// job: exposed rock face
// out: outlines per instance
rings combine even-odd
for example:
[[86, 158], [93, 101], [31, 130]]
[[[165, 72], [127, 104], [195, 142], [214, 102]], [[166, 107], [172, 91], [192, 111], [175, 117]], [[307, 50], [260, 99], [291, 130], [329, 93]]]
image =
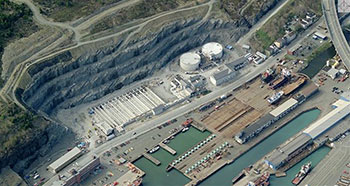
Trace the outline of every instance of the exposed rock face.
[[170, 62], [176, 57], [182, 53], [211, 41], [225, 42], [229, 40], [234, 41], [243, 35], [248, 29], [248, 24], [243, 20], [235, 22], [224, 22], [220, 20], [213, 20], [201, 23], [197, 20], [189, 20], [185, 22], [177, 22], [167, 26], [151, 37], [137, 40], [132, 43], [128, 43], [126, 49], [120, 49], [120, 43], [91, 53], [81, 55], [75, 59], [69, 51], [44, 62], [32, 68], [29, 72], [32, 77], [32, 82], [24, 91], [22, 95], [23, 101], [29, 106], [35, 110], [40, 110], [50, 115], [57, 109], [73, 107], [83, 103], [92, 101], [123, 87], [123, 86], [151, 75], [156, 71], [163, 67]]

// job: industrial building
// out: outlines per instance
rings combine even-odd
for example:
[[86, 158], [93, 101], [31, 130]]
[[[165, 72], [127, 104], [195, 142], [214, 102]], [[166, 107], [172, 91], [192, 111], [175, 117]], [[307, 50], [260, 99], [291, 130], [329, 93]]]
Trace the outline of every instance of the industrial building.
[[282, 166], [291, 159], [297, 155], [302, 151], [309, 145], [313, 142], [312, 141], [311, 137], [303, 133], [302, 133], [287, 143], [277, 148], [264, 160], [267, 165], [273, 169], [276, 170]]
[[[93, 118], [93, 123], [97, 125], [106, 135], [110, 134], [111, 130], [115, 128], [118, 133], [124, 130], [124, 126], [136, 120], [137, 118], [147, 114], [158, 113], [160, 106], [166, 103], [147, 86], [141, 86], [126, 93], [120, 96], [112, 98], [106, 102], [92, 108], [89, 112]], [[153, 109], [156, 109], [156, 112], [153, 112]]]
[[220, 67], [219, 70], [214, 72], [209, 78], [212, 83], [216, 86], [218, 86], [233, 79], [238, 73], [238, 70], [242, 68], [248, 62], [247, 58], [243, 57], [240, 58], [232, 62], [228, 63]]
[[330, 112], [326, 115], [311, 125], [305, 130], [302, 132], [308, 135], [313, 139], [317, 138], [319, 136], [333, 126], [339, 122], [337, 121], [339, 121], [345, 117], [350, 114], [350, 102], [346, 101], [342, 99], [340, 99], [332, 105], [336, 108]]
[[100, 122], [95, 124], [95, 125], [100, 128], [103, 133], [107, 136], [113, 133], [114, 129], [104, 121]]
[[287, 114], [294, 109], [300, 104], [296, 99], [292, 98], [289, 99], [282, 104], [273, 110], [269, 113], [262, 117], [258, 120], [245, 128], [242, 131], [235, 135], [235, 139], [238, 143], [243, 144], [245, 143], [252, 138], [260, 134], [263, 130], [271, 125]]
[[175, 76], [171, 81], [171, 86], [170, 91], [176, 96], [180, 99], [186, 98], [192, 95], [193, 91], [194, 93], [194, 89], [191, 84], [191, 83], [184, 79], [179, 75], [175, 75]]
[[93, 172], [95, 168], [99, 166], [100, 164], [100, 158], [95, 156], [94, 156], [79, 164], [75, 164], [73, 168], [66, 172], [61, 175], [58, 175], [58, 181], [56, 177], [54, 177], [45, 184], [45, 185], [56, 186], [70, 186], [74, 185], [79, 184], [85, 179], [89, 176], [89, 174]]
[[273, 169], [275, 170], [282, 166], [291, 159], [297, 155], [307, 147], [314, 140], [320, 136], [325, 132], [335, 125], [341, 120], [350, 114], [350, 92], [346, 92], [340, 96], [342, 97], [332, 105], [335, 109], [330, 112], [326, 115], [312, 124], [308, 127], [299, 135], [286, 143], [282, 146], [276, 149], [265, 159], [265, 163], [269, 165]]
[[260, 118], [256, 121], [245, 128], [240, 132], [236, 135], [235, 134], [235, 139], [238, 143], [243, 144], [245, 143], [252, 138], [253, 138], [258, 135], [262, 131], [273, 123], [274, 123], [274, 118], [271, 114], [267, 114]]
[[290, 99], [286, 101], [282, 104], [270, 112], [270, 114], [276, 118], [280, 118], [284, 116], [292, 110], [298, 106], [298, 101], [293, 98], [290, 98]]
[[74, 148], [49, 165], [48, 168], [51, 172], [56, 173], [57, 173], [80, 156], [82, 155], [82, 151], [78, 148], [76, 147]]
[[189, 71], [193, 71], [197, 69], [198, 69], [199, 65], [201, 61], [201, 56], [194, 52], [187, 52], [189, 53], [185, 53], [180, 56], [180, 65], [183, 70]]
[[215, 60], [221, 58], [223, 54], [223, 46], [220, 44], [215, 42], [211, 42], [204, 45], [203, 45], [202, 49], [202, 53], [203, 55], [211, 60]]

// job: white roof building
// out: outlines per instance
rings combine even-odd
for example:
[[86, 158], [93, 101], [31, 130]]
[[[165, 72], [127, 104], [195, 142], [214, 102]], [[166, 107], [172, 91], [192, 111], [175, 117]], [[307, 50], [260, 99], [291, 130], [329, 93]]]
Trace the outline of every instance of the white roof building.
[[327, 71], [327, 75], [331, 77], [333, 79], [337, 78], [339, 71], [338, 70], [334, 68], [331, 68]]
[[298, 101], [292, 98], [286, 101], [282, 104], [270, 112], [270, 114], [274, 116], [275, 117], [277, 117], [284, 113], [285, 111], [297, 104], [298, 104]]
[[332, 104], [337, 107], [337, 108], [333, 110], [323, 117], [314, 123], [309, 127], [302, 132], [306, 134], [307, 134], [313, 139], [317, 138], [317, 137], [330, 128], [343, 118], [350, 114], [350, 102], [341, 99], [336, 102], [336, 103]]
[[109, 125], [105, 122], [103, 121], [95, 124], [101, 129], [101, 130], [105, 135], [109, 135], [112, 134], [114, 129]]
[[48, 168], [48, 169], [54, 173], [56, 173], [63, 169], [65, 167], [70, 163], [76, 159], [81, 155], [82, 155], [82, 151], [78, 148], [76, 147], [74, 148], [49, 165]]

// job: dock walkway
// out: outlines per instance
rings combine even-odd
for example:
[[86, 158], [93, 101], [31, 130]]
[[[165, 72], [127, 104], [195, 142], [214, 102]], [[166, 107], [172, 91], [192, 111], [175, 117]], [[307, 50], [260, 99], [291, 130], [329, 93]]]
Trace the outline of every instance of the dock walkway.
[[172, 154], [173, 155], [175, 155], [177, 152], [173, 149], [167, 145], [162, 142], [160, 142], [159, 145], [161, 147], [165, 150]]
[[146, 153], [143, 153], [143, 156], [152, 162], [156, 165], [158, 166], [162, 163], [161, 162], [152, 156]]

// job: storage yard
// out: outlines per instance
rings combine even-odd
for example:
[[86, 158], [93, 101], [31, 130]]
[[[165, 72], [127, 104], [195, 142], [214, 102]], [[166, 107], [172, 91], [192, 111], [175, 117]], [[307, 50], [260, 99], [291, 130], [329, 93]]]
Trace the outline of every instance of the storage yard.
[[253, 81], [252, 82], [247, 84], [246, 86], [241, 88], [235, 93], [235, 97], [242, 102], [249, 105], [254, 108], [258, 110], [263, 114], [267, 113], [267, 112], [271, 111], [270, 105], [265, 99], [273, 94], [275, 91], [268, 88], [268, 86], [262, 83], [261, 82], [259, 78], [258, 78]]
[[249, 124], [257, 119], [261, 116], [261, 112], [248, 105], [246, 105], [238, 100], [234, 98], [228, 102], [221, 107], [220, 110], [214, 111], [213, 113], [209, 114], [207, 118], [202, 121], [210, 130], [216, 131], [223, 135], [224, 137], [229, 138], [233, 138], [234, 134], [238, 132]]

